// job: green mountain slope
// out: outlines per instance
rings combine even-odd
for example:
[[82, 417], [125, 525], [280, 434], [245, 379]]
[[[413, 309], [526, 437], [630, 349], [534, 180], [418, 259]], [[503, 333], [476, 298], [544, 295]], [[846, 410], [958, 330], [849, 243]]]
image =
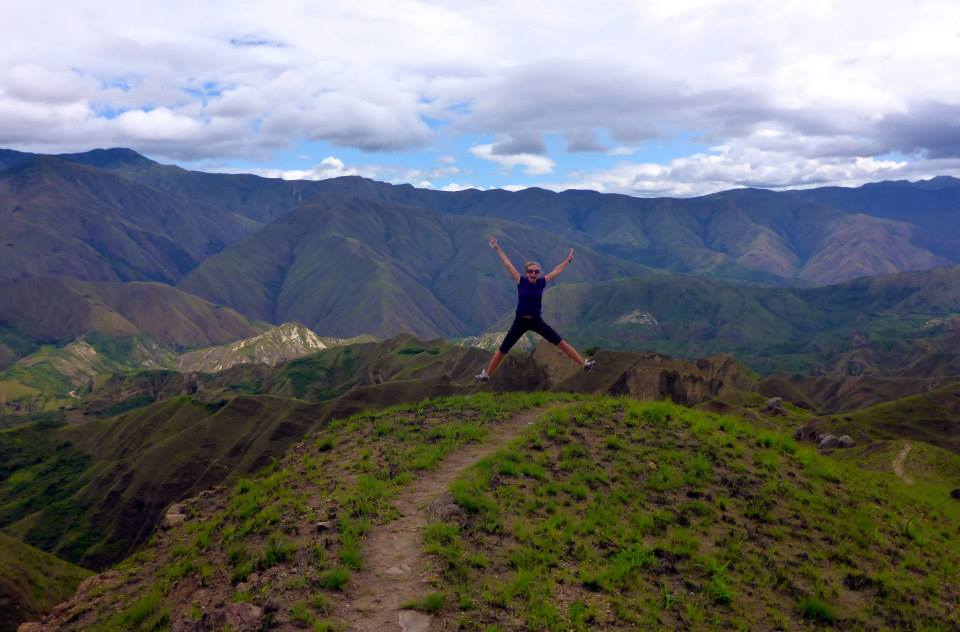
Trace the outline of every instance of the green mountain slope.
[[839, 424], [841, 430], [855, 428], [881, 438], [906, 438], [922, 441], [960, 453], [960, 380], [951, 384], [915, 395], [882, 403], [847, 414]]
[[0, 340], [8, 340], [6, 367], [0, 368], [0, 413], [40, 411], [75, 405], [78, 398], [108, 374], [173, 365], [175, 350], [223, 343], [254, 335], [264, 328], [231, 309], [218, 306], [169, 286], [152, 283], [97, 283], [69, 279], [29, 278], [0, 281]]
[[0, 257], [0, 278], [15, 278], [27, 276], [67, 276], [97, 281], [145, 280], [175, 282], [207, 256], [240, 239], [246, 232], [245, 226], [228, 213], [166, 194], [105, 171], [50, 157], [41, 157], [0, 173]]
[[99, 383], [113, 374], [167, 366], [173, 363], [176, 354], [141, 334], [114, 340], [94, 333], [77, 339], [62, 347], [46, 345], [39, 350], [17, 361], [13, 367], [0, 373], [0, 413], [27, 413], [77, 407], [81, 399]]
[[15, 329], [21, 336], [37, 341], [66, 343], [86, 334], [95, 333], [116, 338], [145, 334], [157, 342], [179, 348], [220, 344], [257, 334], [262, 328], [234, 310], [217, 305], [172, 287], [157, 283], [96, 283], [64, 278], [30, 278], [0, 281], [0, 325]]
[[[513, 306], [516, 289], [485, 242], [488, 235], [500, 235], [507, 252], [522, 266], [522, 257], [539, 258], [548, 270], [564, 257], [569, 243], [554, 235], [506, 222], [454, 216], [356, 198], [326, 196], [282, 216], [248, 240], [205, 261], [179, 284], [184, 290], [232, 307], [252, 317], [273, 322], [296, 321], [332, 336], [351, 336], [363, 333], [386, 337], [404, 330], [422, 337], [475, 333]], [[575, 265], [565, 273], [565, 280], [597, 280], [644, 273], [645, 267], [581, 249]]]
[[757, 384], [756, 390], [768, 397], [780, 397], [796, 406], [826, 414], [831, 414], [857, 410], [881, 403], [922, 393], [960, 380], [960, 376], [947, 374], [937, 377], [894, 377], [870, 375], [795, 375], [773, 374], [765, 378]]
[[247, 174], [225, 174], [191, 171], [176, 166], [157, 163], [129, 149], [113, 148], [79, 153], [58, 155], [61, 159], [110, 171], [147, 186], [203, 205], [246, 218], [250, 227], [273, 220], [305, 202], [319, 192], [316, 182], [268, 178]]
[[504, 191], [437, 192], [373, 182], [354, 177], [326, 180], [319, 184], [326, 191], [359, 195], [451, 213], [506, 218], [553, 231], [598, 250], [676, 272], [759, 281], [832, 283], [861, 276], [935, 267], [957, 262], [957, 246], [941, 241], [943, 219], [955, 216], [960, 203], [960, 189], [941, 191], [937, 200], [921, 187], [903, 187], [902, 196], [913, 200], [914, 209], [936, 209], [931, 214], [885, 212], [874, 216], [870, 202], [853, 208], [837, 208], [812, 195], [751, 189], [733, 190], [693, 199], [643, 199], [585, 191], [552, 192], [534, 188], [512, 193]]
[[544, 312], [570, 338], [582, 344], [619, 348], [647, 348], [687, 357], [720, 352], [732, 353], [759, 371], [807, 372], [819, 364], [833, 370], [840, 363], [844, 374], [849, 360], [844, 354], [871, 348], [879, 350], [877, 361], [860, 366], [882, 374], [932, 376], [955, 366], [960, 350], [953, 342], [957, 336], [948, 325], [960, 311], [960, 267], [868, 278], [820, 288], [795, 289], [740, 286], [692, 277], [654, 275], [589, 284], [571, 284], [550, 288], [544, 296]]
[[[476, 387], [472, 377], [489, 361], [490, 353], [480, 349], [456, 346], [440, 339], [425, 342], [408, 335], [401, 335], [380, 343], [365, 343], [333, 348], [274, 367], [242, 365], [213, 374], [186, 374], [169, 371], [149, 371], [113, 377], [95, 390], [81, 407], [85, 415], [96, 416], [115, 408], [135, 406], [185, 394], [215, 402], [240, 394], [264, 394], [321, 402], [342, 396], [382, 403], [384, 394], [391, 394], [393, 401], [411, 401], [420, 391], [429, 394], [429, 388], [443, 388], [447, 392], [468, 392]], [[753, 377], [728, 355], [686, 361], [654, 353], [595, 351], [598, 368], [587, 376], [563, 354], [550, 345], [541, 345], [531, 354], [511, 354], [487, 386], [499, 392], [545, 390], [624, 394], [644, 398], [666, 398], [685, 403], [699, 403], [723, 393], [752, 388]]]
[[[436, 396], [476, 391], [472, 376], [490, 358], [488, 353], [438, 341], [424, 342], [405, 336], [382, 343], [337, 347], [276, 367], [246, 365], [209, 375], [157, 372], [119, 377], [94, 393], [85, 415], [59, 427], [54, 420], [0, 431], [0, 456], [6, 464], [0, 471], [0, 526], [35, 546], [84, 565], [101, 568], [134, 550], [151, 532], [168, 504], [197, 491], [250, 472], [262, 466], [332, 418], [374, 408]], [[730, 395], [751, 382], [730, 358], [681, 361], [651, 354], [597, 354], [603, 368], [588, 376], [559, 358], [555, 349], [543, 347], [531, 358], [509, 360], [489, 387], [501, 393], [519, 389], [616, 393], [646, 398], [667, 398], [697, 404], [718, 395]], [[114, 417], [98, 419], [112, 410], [140, 406]]]
[[[350, 418], [326, 427], [258, 475], [186, 501], [177, 508], [184, 524], [159, 534], [146, 549], [101, 578], [106, 591], [79, 595], [44, 622], [65, 629], [122, 629], [133, 624], [215, 627], [242, 614], [255, 625], [330, 627], [343, 624], [359, 598], [391, 600], [387, 594], [359, 594], [361, 580], [370, 574], [368, 545], [400, 518], [394, 504], [406, 503], [420, 481], [472, 446], [482, 445], [507, 419], [532, 406], [550, 406], [522, 428], [516, 441], [432, 493], [421, 553], [433, 562], [410, 572], [426, 593], [403, 607], [423, 609], [435, 628], [561, 630], [730, 627], [807, 629], [827, 625], [856, 628], [949, 629], [958, 593], [956, 548], [960, 508], [948, 498], [949, 486], [920, 479], [908, 486], [890, 473], [871, 472], [799, 446], [788, 436], [744, 421], [664, 403], [590, 397], [567, 404], [539, 395], [483, 397], [439, 399]], [[389, 568], [395, 579], [377, 588], [391, 590], [410, 582]]]
[[8, 536], [0, 532], [0, 632], [13, 632], [21, 622], [36, 618], [48, 611], [54, 606], [72, 596], [82, 580], [90, 575], [90, 571], [75, 566]]
[[[208, 174], [159, 164], [131, 151], [120, 148], [62, 155], [58, 159], [96, 168], [230, 216], [248, 233], [258, 224], [273, 220], [321, 194], [357, 196], [385, 203], [415, 206], [449, 214], [505, 219], [560, 234], [565, 240], [591, 247], [597, 251], [676, 272], [786, 284], [833, 283], [858, 277], [956, 264], [960, 259], [960, 232], [956, 229], [960, 190], [953, 178], [941, 178], [931, 183], [878, 183], [853, 189], [831, 187], [804, 191], [774, 192], [756, 189], [740, 189], [692, 199], [644, 199], [585, 191], [552, 192], [534, 188], [513, 193], [503, 190], [446, 192], [417, 189], [409, 185], [391, 185], [354, 176], [315, 182], [260, 178], [252, 175]], [[38, 156], [7, 151], [0, 158], [0, 167], [14, 168]]]

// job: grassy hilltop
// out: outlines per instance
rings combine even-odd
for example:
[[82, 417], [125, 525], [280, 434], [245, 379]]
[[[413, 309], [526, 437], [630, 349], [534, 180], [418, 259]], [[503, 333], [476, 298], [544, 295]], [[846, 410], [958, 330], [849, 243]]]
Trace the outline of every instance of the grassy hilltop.
[[[830, 625], [851, 628], [947, 629], [957, 620], [960, 524], [960, 503], [948, 496], [960, 458], [940, 450], [936, 456], [947, 475], [905, 482], [885, 468], [864, 469], [855, 460], [827, 457], [797, 443], [775, 418], [740, 419], [666, 403], [597, 396], [486, 394], [437, 399], [356, 415], [333, 423], [308, 437], [259, 474], [184, 502], [167, 512], [181, 515], [183, 523], [156, 534], [148, 546], [96, 582], [45, 624], [70, 629], [160, 630], [168, 626], [219, 626], [244, 612], [255, 624], [337, 629], [366, 615], [355, 610], [379, 584], [377, 543], [384, 531], [411, 518], [409, 495], [431, 481], [445, 480], [419, 517], [424, 528], [413, 556], [426, 564], [390, 586], [398, 594], [412, 581], [419, 591], [401, 604], [402, 612], [420, 611], [432, 617], [434, 629], [501, 630], [564, 630], [713, 627], [802, 629]], [[510, 442], [470, 466], [463, 455], [503, 436], [523, 414]]]
[[76, 566], [21, 542], [0, 532], [0, 607], [0, 631], [15, 630], [19, 621], [42, 615], [60, 602], [71, 597], [82, 580], [91, 575], [91, 571]]

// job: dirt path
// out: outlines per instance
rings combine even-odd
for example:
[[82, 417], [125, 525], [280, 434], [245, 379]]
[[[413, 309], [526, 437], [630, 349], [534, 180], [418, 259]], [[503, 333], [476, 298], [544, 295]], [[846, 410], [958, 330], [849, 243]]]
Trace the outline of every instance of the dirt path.
[[485, 457], [504, 447], [549, 408], [538, 408], [518, 415], [491, 428], [490, 434], [482, 444], [469, 445], [448, 456], [437, 469], [416, 479], [393, 503], [400, 516], [389, 523], [374, 528], [365, 543], [363, 551], [364, 570], [351, 578], [348, 601], [333, 612], [333, 619], [346, 623], [349, 630], [361, 632], [428, 632], [432, 618], [420, 612], [401, 609], [401, 605], [420, 598], [436, 589], [429, 582], [437, 574], [423, 549], [422, 538], [425, 527], [435, 520], [428, 515], [427, 507], [444, 493], [461, 472]]
[[911, 449], [911, 445], [909, 443], [904, 445], [904, 446], [896, 456], [892, 462], [893, 471], [905, 484], [913, 484], [913, 480], [905, 474], [903, 467], [905, 460]]

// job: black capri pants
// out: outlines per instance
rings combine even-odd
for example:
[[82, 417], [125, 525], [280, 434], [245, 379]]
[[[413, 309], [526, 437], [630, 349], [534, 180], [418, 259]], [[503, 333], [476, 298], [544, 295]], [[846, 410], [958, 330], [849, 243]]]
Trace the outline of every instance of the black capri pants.
[[514, 321], [500, 346], [499, 351], [506, 354], [527, 331], [533, 331], [537, 333], [554, 345], [559, 344], [562, 340], [561, 336], [552, 328], [547, 324], [543, 320], [540, 316], [532, 317], [524, 317], [517, 315]]

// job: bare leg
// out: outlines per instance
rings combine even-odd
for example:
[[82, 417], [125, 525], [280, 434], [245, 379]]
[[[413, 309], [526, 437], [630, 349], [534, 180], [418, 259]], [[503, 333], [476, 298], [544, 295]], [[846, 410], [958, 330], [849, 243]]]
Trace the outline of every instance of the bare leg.
[[585, 361], [571, 345], [564, 340], [555, 345], [578, 364], [578, 365], [583, 366]]
[[486, 370], [488, 375], [492, 375], [495, 370], [506, 356], [507, 354], [500, 352], [502, 351], [497, 350], [491, 360]]

